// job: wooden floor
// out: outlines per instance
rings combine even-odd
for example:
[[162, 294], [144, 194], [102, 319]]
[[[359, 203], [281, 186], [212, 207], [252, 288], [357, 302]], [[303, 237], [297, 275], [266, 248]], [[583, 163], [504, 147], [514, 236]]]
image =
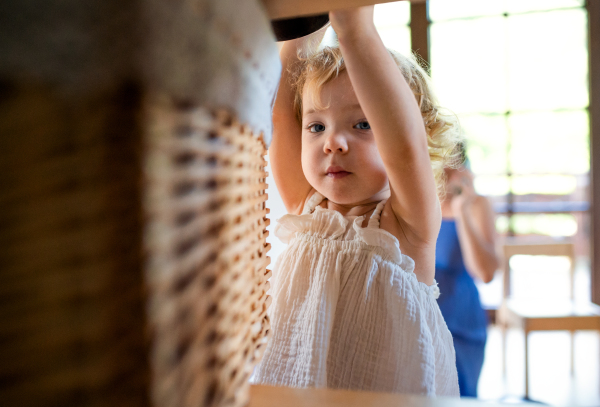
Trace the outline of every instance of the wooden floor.
[[[554, 406], [600, 406], [600, 338], [597, 332], [589, 331], [577, 332], [575, 336], [575, 376], [570, 376], [570, 343], [571, 337], [568, 332], [556, 331], [558, 332], [534, 332], [530, 334], [530, 399]], [[502, 369], [502, 341], [500, 329], [493, 327], [489, 329], [484, 365], [478, 388], [479, 398], [484, 400], [507, 401], [517, 400], [524, 395], [524, 338], [522, 332], [515, 330], [509, 331], [507, 339], [507, 375], [503, 378]]]
[[[253, 385], [250, 390], [250, 400], [247, 407], [509, 407], [508, 404], [497, 402], [487, 402], [470, 399], [462, 399], [451, 397], [427, 398], [429, 397], [403, 394], [379, 393], [356, 391], [308, 388], [301, 389], [297, 388], [276, 387]], [[517, 405], [532, 407], [537, 404], [526, 403], [520, 404], [510, 404], [510, 406]]]
[[[553, 332], [534, 332], [529, 335], [530, 369], [530, 398], [554, 406], [600, 406], [600, 335], [593, 331], [580, 331], [575, 334], [575, 376], [570, 376], [570, 333], [563, 331]], [[521, 330], [513, 330], [508, 332], [507, 371], [506, 378], [502, 373], [502, 340], [499, 328], [491, 327], [488, 332], [488, 340], [483, 369], [478, 388], [479, 398], [487, 400], [515, 400], [524, 395], [524, 338]], [[566, 294], [564, 286], [568, 287], [568, 273], [561, 277], [557, 274], [551, 279], [532, 273], [521, 277], [521, 291], [534, 289], [557, 298]], [[589, 259], [579, 258], [576, 265], [575, 280], [575, 298], [582, 301], [590, 301], [591, 286]], [[499, 273], [490, 284], [478, 284], [482, 302], [490, 306], [498, 306], [502, 297], [502, 287], [501, 276]]]

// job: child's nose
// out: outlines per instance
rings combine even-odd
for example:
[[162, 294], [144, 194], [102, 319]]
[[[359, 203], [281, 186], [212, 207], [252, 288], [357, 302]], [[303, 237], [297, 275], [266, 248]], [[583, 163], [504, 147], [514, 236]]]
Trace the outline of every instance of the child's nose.
[[346, 153], [348, 150], [348, 145], [346, 137], [340, 133], [335, 133], [328, 136], [324, 145], [324, 153], [328, 154], [336, 152], [339, 153]]

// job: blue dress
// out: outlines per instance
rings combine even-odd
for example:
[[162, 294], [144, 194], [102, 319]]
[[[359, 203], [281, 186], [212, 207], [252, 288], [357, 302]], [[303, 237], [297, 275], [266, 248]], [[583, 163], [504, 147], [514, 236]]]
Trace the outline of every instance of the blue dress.
[[488, 323], [487, 316], [481, 305], [479, 294], [473, 279], [466, 270], [462, 255], [455, 222], [453, 219], [443, 219], [436, 247], [436, 268], [435, 277], [439, 285], [440, 293], [438, 303], [454, 341], [460, 391], [460, 396], [477, 397], [477, 384], [483, 362]]

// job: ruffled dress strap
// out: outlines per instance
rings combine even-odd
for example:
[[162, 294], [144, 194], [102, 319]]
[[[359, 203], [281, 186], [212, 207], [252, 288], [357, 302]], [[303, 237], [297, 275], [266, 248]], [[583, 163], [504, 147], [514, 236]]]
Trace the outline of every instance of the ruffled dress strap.
[[380, 228], [380, 220], [381, 214], [385, 204], [387, 201], [387, 199], [383, 199], [385, 200], [380, 201], [376, 207], [376, 208], [370, 218], [368, 224], [367, 228], [376, 228], [376, 229]]
[[316, 191], [315, 191], [312, 196], [308, 199], [304, 206], [303, 210], [302, 215], [311, 214], [313, 213], [315, 209], [325, 198], [323, 195]]

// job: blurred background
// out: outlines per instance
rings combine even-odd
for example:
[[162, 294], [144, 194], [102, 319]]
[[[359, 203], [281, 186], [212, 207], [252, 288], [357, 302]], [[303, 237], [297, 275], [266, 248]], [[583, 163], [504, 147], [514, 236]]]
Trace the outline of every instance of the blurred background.
[[[403, 1], [375, 6], [375, 23], [386, 46], [405, 54], [415, 50], [428, 64], [441, 105], [458, 115], [467, 143], [467, 153], [477, 192], [491, 200], [497, 213], [495, 223], [501, 245], [508, 240], [522, 243], [571, 242], [575, 245], [574, 297], [578, 301], [591, 301], [589, 187], [590, 183], [588, 15], [585, 0], [430, 0], [426, 3]], [[553, 405], [600, 406], [599, 336], [597, 331], [578, 331], [573, 336], [567, 331], [532, 332], [529, 336], [529, 398]], [[484, 364], [478, 387], [479, 399], [510, 399], [524, 396], [524, 335], [520, 329], [508, 329], [506, 340], [506, 369], [503, 373], [502, 337], [499, 327], [494, 324], [494, 311], [501, 305], [503, 294], [502, 274], [499, 270], [491, 284], [478, 283], [482, 302], [491, 315]], [[510, 263], [512, 296], [523, 297], [570, 298], [569, 262], [543, 256], [513, 256]], [[272, 221], [286, 213], [271, 176], [268, 193]], [[274, 263], [284, 247], [271, 233], [269, 239], [272, 246], [271, 256]], [[573, 375], [571, 371], [571, 340], [574, 344]], [[336, 35], [330, 31], [324, 41], [333, 41]]]

